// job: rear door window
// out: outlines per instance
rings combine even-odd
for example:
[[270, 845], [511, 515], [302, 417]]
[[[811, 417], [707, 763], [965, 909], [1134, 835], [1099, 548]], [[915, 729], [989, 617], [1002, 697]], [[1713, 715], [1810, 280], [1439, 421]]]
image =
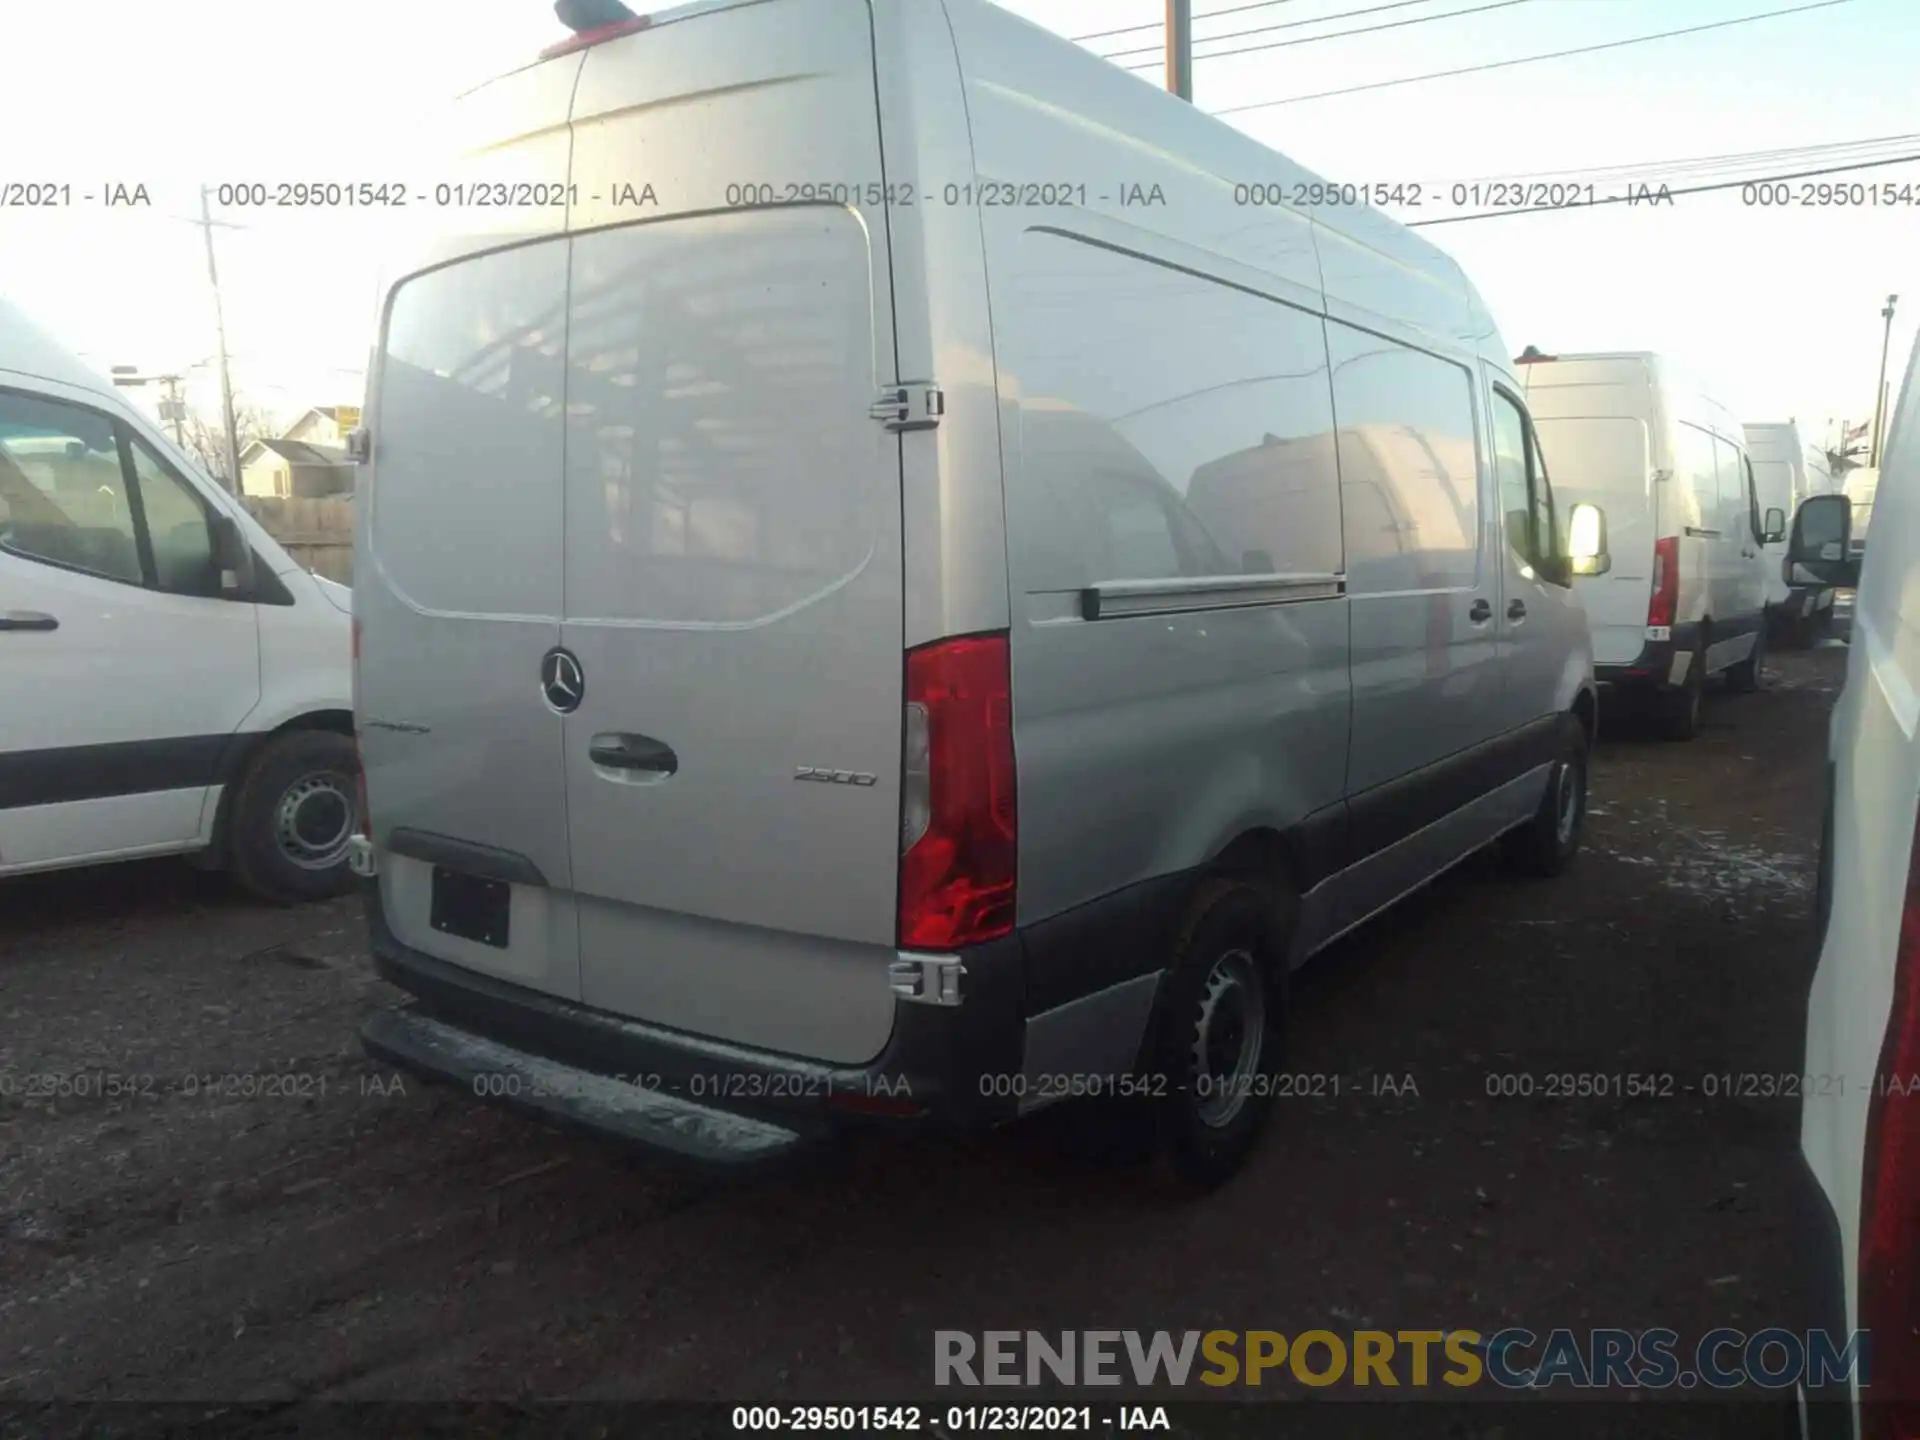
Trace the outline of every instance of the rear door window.
[[399, 286], [390, 304], [379, 381], [371, 529], [374, 554], [394, 587], [419, 608], [438, 613], [558, 618], [561, 600], [567, 241], [558, 239], [487, 254], [417, 276]]
[[875, 455], [888, 438], [864, 416], [876, 389], [870, 240], [850, 210], [797, 207], [682, 219], [585, 234], [574, 240], [568, 330], [566, 591], [568, 616], [696, 625], [754, 622], [828, 594], [869, 563], [898, 498], [884, 493]]

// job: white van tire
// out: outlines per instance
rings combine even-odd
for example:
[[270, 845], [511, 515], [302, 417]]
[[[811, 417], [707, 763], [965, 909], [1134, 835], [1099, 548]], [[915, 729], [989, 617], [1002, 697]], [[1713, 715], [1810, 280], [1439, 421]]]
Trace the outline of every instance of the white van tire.
[[1552, 767], [1540, 805], [1531, 821], [1502, 837], [1501, 850], [1508, 864], [1523, 874], [1544, 878], [1558, 876], [1568, 868], [1579, 850], [1587, 813], [1590, 753], [1585, 729], [1575, 717], [1569, 716], [1563, 751]]
[[1665, 692], [1657, 697], [1657, 717], [1661, 733], [1672, 741], [1688, 741], [1697, 737], [1702, 725], [1706, 676], [1706, 653], [1703, 641], [1695, 646], [1685, 682], [1678, 689]]
[[1285, 931], [1273, 891], [1248, 879], [1220, 878], [1203, 883], [1174, 942], [1147, 1071], [1158, 1087], [1155, 1107], [1157, 1154], [1176, 1185], [1189, 1191], [1211, 1191], [1236, 1174], [1254, 1150], [1272, 1107], [1283, 1054], [1286, 957], [1282, 940]]
[[1736, 693], [1754, 693], [1764, 688], [1764, 663], [1767, 644], [1767, 627], [1763, 624], [1756, 633], [1753, 647], [1746, 659], [1726, 671], [1728, 689]]
[[335, 897], [350, 891], [355, 880], [347, 864], [347, 840], [357, 828], [357, 761], [353, 742], [346, 736], [323, 730], [294, 730], [276, 736], [262, 746], [247, 767], [232, 805], [228, 841], [229, 864], [239, 882], [252, 894], [276, 904], [293, 904]]

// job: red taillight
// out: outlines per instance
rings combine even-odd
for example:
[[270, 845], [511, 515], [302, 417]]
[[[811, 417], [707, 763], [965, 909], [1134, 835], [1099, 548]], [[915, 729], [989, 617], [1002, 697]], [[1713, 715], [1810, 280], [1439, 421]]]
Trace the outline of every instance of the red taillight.
[[1654, 549], [1653, 584], [1646, 622], [1648, 626], [1673, 626], [1676, 611], [1679, 584], [1678, 563], [1678, 537], [1666, 537], [1657, 540]]
[[907, 653], [906, 712], [898, 934], [902, 948], [945, 951], [1008, 934], [1014, 923], [1017, 836], [1008, 639], [1002, 634], [949, 639]]
[[1907, 1440], [1920, 1435], [1920, 827], [1917, 823], [1907, 881], [1888, 1019], [1867, 1112], [1858, 1267], [1859, 1327], [1869, 1333], [1865, 1433], [1876, 1440]]
[[582, 50], [591, 46], [645, 29], [651, 24], [651, 16], [639, 16], [581, 32], [547, 47], [540, 52], [540, 59], [544, 61]]

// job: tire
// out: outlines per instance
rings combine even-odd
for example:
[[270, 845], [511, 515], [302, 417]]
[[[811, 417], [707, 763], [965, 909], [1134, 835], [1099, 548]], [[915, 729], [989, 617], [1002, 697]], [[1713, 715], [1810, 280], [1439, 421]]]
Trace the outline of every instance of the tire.
[[1661, 733], [1670, 740], [1685, 741], [1694, 739], [1701, 729], [1706, 678], [1705, 663], [1706, 659], [1704, 641], [1695, 646], [1685, 681], [1679, 689], [1663, 693], [1657, 699], [1657, 717]]
[[1590, 750], [1585, 731], [1576, 718], [1568, 716], [1569, 733], [1559, 759], [1554, 762], [1540, 806], [1532, 820], [1501, 838], [1503, 857], [1517, 872], [1546, 879], [1565, 873], [1579, 850], [1587, 811]]
[[241, 779], [231, 812], [228, 851], [232, 870], [244, 889], [274, 904], [292, 904], [332, 898], [348, 892], [355, 882], [347, 863], [347, 840], [358, 826], [357, 755], [350, 738], [330, 731], [300, 730], [277, 735], [258, 750]]
[[1270, 1112], [1283, 1052], [1286, 957], [1282, 937], [1289, 932], [1291, 914], [1281, 915], [1274, 892], [1250, 881], [1224, 878], [1205, 882], [1176, 938], [1147, 1072], [1160, 1088], [1152, 1106], [1157, 1156], [1176, 1185], [1189, 1193], [1211, 1191], [1236, 1174], [1253, 1152]]
[[1736, 693], [1755, 693], [1764, 688], [1764, 664], [1767, 641], [1767, 628], [1763, 625], [1756, 633], [1754, 645], [1747, 658], [1726, 672], [1729, 689]]

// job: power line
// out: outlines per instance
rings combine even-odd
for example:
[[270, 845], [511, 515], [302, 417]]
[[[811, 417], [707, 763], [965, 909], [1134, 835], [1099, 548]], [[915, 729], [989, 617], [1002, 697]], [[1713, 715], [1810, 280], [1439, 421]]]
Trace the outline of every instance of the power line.
[[[1370, 35], [1375, 31], [1396, 31], [1405, 25], [1423, 25], [1433, 19], [1458, 19], [1463, 15], [1477, 15], [1484, 10], [1506, 10], [1511, 6], [1523, 6], [1531, 0], [1492, 0], [1492, 4], [1477, 6], [1471, 10], [1451, 10], [1443, 15], [1416, 15], [1411, 19], [1391, 19], [1382, 25], [1358, 25], [1349, 31], [1330, 31], [1325, 35], [1303, 35], [1297, 40], [1268, 40], [1263, 44], [1243, 44], [1231, 50], [1217, 50], [1208, 56], [1194, 56], [1194, 60], [1224, 60], [1229, 56], [1249, 56], [1258, 50], [1282, 50], [1291, 44], [1314, 44], [1319, 40], [1339, 40], [1349, 35]], [[1140, 65], [1121, 65], [1121, 69], [1140, 69]], [[1332, 14], [1326, 19], [1337, 19]]]
[[[1283, 22], [1215, 35], [1195, 38], [1196, 44], [1230, 40], [1271, 33], [1275, 31], [1327, 23], [1331, 21], [1423, 4], [1431, 4], [1434, 0], [1393, 0], [1389, 3], [1302, 20]], [[1139, 47], [1104, 54], [1103, 58], [1116, 61], [1127, 56], [1144, 53], [1157, 53], [1160, 47], [1156, 45]]]
[[1461, 183], [1501, 181], [1627, 178], [1644, 174], [1673, 174], [1692, 170], [1729, 168], [1744, 163], [1773, 163], [1791, 159], [1824, 157], [1835, 158], [1842, 152], [1887, 145], [1905, 145], [1920, 140], [1920, 132], [1745, 152], [1622, 163], [1613, 165], [1569, 168], [1554, 171], [1509, 173], [1461, 178]]
[[[1759, 184], [1776, 183], [1901, 164], [1920, 162], [1920, 151], [1901, 156], [1787, 173], [1732, 180], [1710, 184], [1668, 190], [1666, 194], [1674, 196], [1705, 193]], [[1412, 228], [1553, 211], [1565, 212], [1591, 209], [1603, 205], [1639, 202], [1647, 203], [1648, 197], [1616, 196], [1577, 206], [1541, 206], [1478, 212], [1463, 215], [1404, 222], [1408, 228]]]
[[[1193, 15], [1195, 20], [1220, 16], [1254, 10], [1272, 8], [1280, 4], [1294, 3], [1294, 0], [1257, 0], [1257, 3], [1242, 4]], [[1066, 37], [1076, 43], [1144, 30], [1162, 28], [1163, 21], [1152, 21], [1136, 25], [1105, 31]]]
[[1845, 4], [1852, 0], [1815, 0], [1813, 3], [1727, 20], [1565, 50], [1492, 62], [1273, 100], [1229, 107], [1210, 112], [1219, 116], [1468, 74], [1604, 51], [1735, 26]]

